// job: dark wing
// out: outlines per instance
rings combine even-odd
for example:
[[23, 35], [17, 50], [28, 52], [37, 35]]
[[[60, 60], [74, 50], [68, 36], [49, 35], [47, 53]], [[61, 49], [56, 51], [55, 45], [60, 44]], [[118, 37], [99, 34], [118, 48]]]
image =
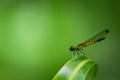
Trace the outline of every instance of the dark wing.
[[84, 42], [85, 43], [91, 41], [99, 42], [100, 41], [104, 40], [106, 35], [110, 32], [108, 31], [110, 30], [106, 29], [102, 31], [98, 33], [98, 34]]

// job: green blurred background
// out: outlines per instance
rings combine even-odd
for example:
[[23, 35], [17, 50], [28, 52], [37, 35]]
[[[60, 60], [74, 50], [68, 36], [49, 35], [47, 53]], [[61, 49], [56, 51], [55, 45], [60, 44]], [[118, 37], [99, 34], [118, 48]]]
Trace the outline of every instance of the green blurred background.
[[107, 39], [101, 42], [88, 47], [84, 49], [84, 51], [87, 57], [97, 62], [99, 66], [98, 73], [95, 80], [120, 80], [120, 50], [119, 52], [120, 46], [119, 42], [120, 40], [120, 4], [119, 0], [37, 0], [10, 0], [1, 0], [0, 3], [0, 80], [51, 80], [60, 68], [71, 58], [72, 54], [69, 50], [70, 45], [76, 45], [93, 36], [107, 27], [110, 31], [107, 37]]

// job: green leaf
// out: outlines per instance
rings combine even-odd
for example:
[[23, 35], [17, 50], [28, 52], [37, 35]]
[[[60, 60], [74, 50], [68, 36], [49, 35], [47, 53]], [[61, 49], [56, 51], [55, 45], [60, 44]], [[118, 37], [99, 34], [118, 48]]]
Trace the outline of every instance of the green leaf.
[[78, 56], [80, 57], [76, 57], [69, 60], [60, 70], [55, 76], [52, 80], [93, 80], [96, 74], [97, 70], [97, 64], [93, 61], [89, 59], [84, 56]]

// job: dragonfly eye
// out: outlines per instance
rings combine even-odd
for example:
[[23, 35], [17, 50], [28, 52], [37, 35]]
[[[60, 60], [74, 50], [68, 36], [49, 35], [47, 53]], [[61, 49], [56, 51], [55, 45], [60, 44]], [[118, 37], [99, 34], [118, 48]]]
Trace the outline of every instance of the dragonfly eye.
[[70, 51], [74, 51], [75, 49], [72, 45], [70, 48]]

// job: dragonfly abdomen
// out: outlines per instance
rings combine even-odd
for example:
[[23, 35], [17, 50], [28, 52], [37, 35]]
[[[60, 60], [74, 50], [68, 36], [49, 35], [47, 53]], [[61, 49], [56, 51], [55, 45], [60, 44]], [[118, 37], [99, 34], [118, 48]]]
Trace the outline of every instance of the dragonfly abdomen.
[[97, 42], [101, 41], [105, 39], [105, 37], [102, 38], [95, 41]]
[[89, 41], [85, 43], [80, 44], [76, 46], [76, 50], [79, 50], [84, 47], [88, 47], [87, 46], [92, 44], [96, 42], [92, 40], [90, 41]]
[[83, 44], [82, 43], [82, 47], [87, 47], [87, 46], [92, 44], [96, 42], [97, 41], [92, 40], [87, 42]]

